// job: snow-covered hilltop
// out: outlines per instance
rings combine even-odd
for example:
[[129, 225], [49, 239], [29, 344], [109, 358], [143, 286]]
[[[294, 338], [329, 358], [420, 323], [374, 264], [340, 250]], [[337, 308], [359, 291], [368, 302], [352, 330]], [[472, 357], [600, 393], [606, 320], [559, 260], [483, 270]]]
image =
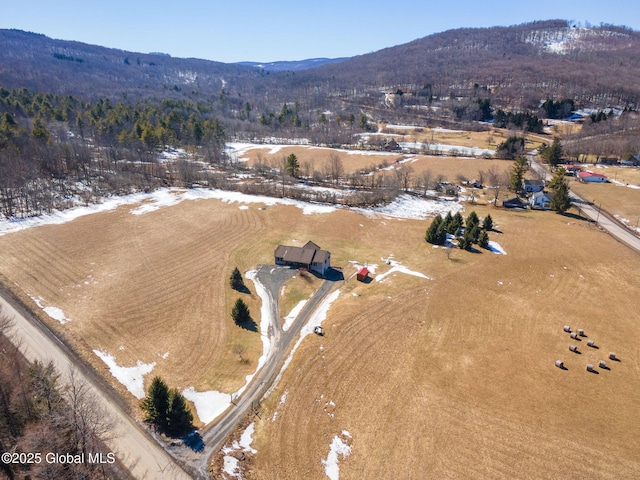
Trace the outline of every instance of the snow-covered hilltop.
[[632, 45], [630, 34], [620, 30], [604, 27], [581, 27], [569, 25], [563, 28], [556, 28], [535, 30], [528, 33], [524, 40], [527, 43], [538, 45], [548, 52], [560, 54], [566, 54], [574, 50], [599, 51], [617, 50], [628, 47]]

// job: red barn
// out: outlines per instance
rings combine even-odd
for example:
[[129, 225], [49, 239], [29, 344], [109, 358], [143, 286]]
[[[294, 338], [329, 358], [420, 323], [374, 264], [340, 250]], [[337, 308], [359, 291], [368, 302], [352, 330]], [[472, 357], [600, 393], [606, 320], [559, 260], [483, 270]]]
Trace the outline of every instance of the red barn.
[[364, 282], [367, 280], [369, 271], [368, 270], [366, 267], [362, 267], [357, 273], [357, 280], [363, 282]]

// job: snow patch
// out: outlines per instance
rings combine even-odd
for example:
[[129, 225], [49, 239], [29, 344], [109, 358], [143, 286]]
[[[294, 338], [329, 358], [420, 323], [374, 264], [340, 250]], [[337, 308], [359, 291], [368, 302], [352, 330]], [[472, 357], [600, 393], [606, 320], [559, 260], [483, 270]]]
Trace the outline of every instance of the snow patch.
[[321, 460], [325, 470], [325, 473], [330, 480], [339, 480], [339, 456], [344, 459], [350, 455], [353, 447], [347, 443], [352, 438], [348, 431], [344, 430], [341, 432], [342, 437], [336, 435], [333, 439], [330, 445], [330, 449], [326, 460]]
[[283, 331], [287, 331], [291, 326], [304, 306], [307, 302], [307, 300], [301, 300], [291, 311], [285, 318], [285, 322], [283, 326]]
[[464, 208], [458, 201], [442, 200], [430, 200], [404, 194], [397, 197], [394, 201], [387, 205], [370, 209], [354, 208], [354, 210], [365, 215], [376, 214], [382, 215], [388, 217], [404, 219], [416, 219], [423, 220], [439, 214], [444, 217], [449, 212], [453, 214], [464, 210]]
[[392, 266], [386, 273], [380, 274], [375, 277], [375, 282], [380, 282], [384, 280], [388, 276], [393, 273], [398, 272], [419, 277], [430, 280], [432, 278], [418, 272], [411, 270], [395, 260], [387, 259], [385, 261], [384, 257], [382, 260], [388, 264]]
[[488, 249], [492, 252], [496, 254], [500, 254], [505, 255], [507, 254], [503, 247], [497, 242], [493, 241], [489, 241], [488, 244]]
[[242, 478], [239, 469], [239, 461], [235, 458], [229, 455], [225, 455], [223, 458], [223, 471], [229, 475], [236, 478]]
[[251, 423], [245, 430], [242, 434], [239, 443], [235, 441], [233, 445], [235, 449], [242, 448], [243, 451], [249, 452], [254, 454], [258, 451], [251, 447], [251, 444], [253, 440], [252, 437], [255, 431], [255, 423]]
[[640, 189], [640, 186], [632, 184], [630, 184], [615, 180], [610, 180], [610, 182], [618, 186], [622, 186], [634, 189]]
[[45, 300], [41, 297], [30, 296], [35, 303], [40, 308], [51, 318], [58, 321], [63, 325], [72, 320], [66, 316], [63, 311], [59, 308], [54, 306], [50, 306], [44, 307], [41, 303]]
[[194, 387], [188, 387], [181, 392], [185, 398], [194, 404], [198, 417], [203, 423], [208, 424], [225, 411], [231, 403], [231, 395], [215, 391], [210, 391], [200, 392], [196, 391]]
[[51, 306], [47, 306], [42, 310], [50, 317], [58, 321], [63, 325], [71, 320], [64, 314], [64, 312], [60, 308]]
[[98, 350], [92, 350], [109, 368], [111, 374], [122, 384], [126, 387], [129, 392], [139, 399], [145, 398], [144, 383], [144, 376], [150, 373], [156, 365], [156, 362], [146, 364], [138, 360], [136, 366], [130, 367], [124, 367], [117, 365], [114, 356], [106, 352]]
[[357, 261], [351, 260], [348, 262], [357, 270], [359, 270], [364, 267], [367, 268], [370, 273], [375, 274], [377, 269], [380, 266], [377, 264], [370, 264], [368, 263], [362, 264]]

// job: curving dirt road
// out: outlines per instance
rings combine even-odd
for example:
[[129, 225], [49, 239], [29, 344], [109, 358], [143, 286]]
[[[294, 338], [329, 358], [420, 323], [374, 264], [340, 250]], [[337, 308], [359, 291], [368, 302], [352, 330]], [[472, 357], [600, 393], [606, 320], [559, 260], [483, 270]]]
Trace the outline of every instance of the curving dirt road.
[[[221, 445], [229, 434], [243, 417], [271, 386], [280, 372], [290, 347], [309, 317], [342, 277], [341, 272], [333, 271], [332, 279], [326, 279], [306, 304], [289, 330], [283, 331], [279, 323], [278, 295], [282, 284], [297, 271], [284, 267], [262, 266], [256, 276], [256, 288], [262, 288], [269, 300], [271, 347], [265, 364], [256, 374], [241, 396], [235, 399], [234, 406], [229, 409], [211, 425], [199, 432], [204, 448], [198, 453], [184, 446], [169, 448], [171, 455], [166, 451], [127, 414], [125, 404], [120, 401], [118, 395], [60, 339], [9, 292], [0, 287], [0, 305], [6, 315], [14, 320], [13, 336], [28, 360], [52, 361], [62, 375], [73, 367], [80, 379], [88, 383], [94, 392], [98, 401], [114, 425], [113, 436], [106, 444], [136, 479], [172, 479], [208, 478], [208, 466], [210, 457]], [[190, 474], [177, 465], [181, 463]]]
[[265, 363], [252, 380], [240, 397], [235, 399], [235, 406], [231, 407], [213, 423], [200, 432], [204, 446], [203, 450], [197, 453], [188, 451], [184, 448], [178, 453], [183, 461], [190, 467], [206, 478], [209, 461], [212, 454], [216, 452], [229, 434], [243, 417], [250, 411], [255, 401], [260, 400], [276, 379], [282, 367], [291, 346], [310, 316], [338, 282], [343, 279], [342, 274], [336, 271], [326, 279], [301, 310], [293, 325], [285, 333], [279, 324], [279, 311], [277, 299], [281, 285], [297, 271], [284, 267], [276, 267], [271, 264], [259, 267], [256, 279], [261, 285], [256, 285], [256, 289], [264, 288], [269, 299], [271, 343], [270, 351]]

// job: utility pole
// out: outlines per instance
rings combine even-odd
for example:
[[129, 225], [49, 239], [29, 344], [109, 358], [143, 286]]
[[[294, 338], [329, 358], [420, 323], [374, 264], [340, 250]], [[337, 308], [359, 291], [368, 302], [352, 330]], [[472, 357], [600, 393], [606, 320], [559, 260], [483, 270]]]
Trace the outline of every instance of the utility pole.
[[596, 225], [598, 225], [599, 218], [601, 209], [601, 202], [598, 207], [598, 211], [596, 221]]

